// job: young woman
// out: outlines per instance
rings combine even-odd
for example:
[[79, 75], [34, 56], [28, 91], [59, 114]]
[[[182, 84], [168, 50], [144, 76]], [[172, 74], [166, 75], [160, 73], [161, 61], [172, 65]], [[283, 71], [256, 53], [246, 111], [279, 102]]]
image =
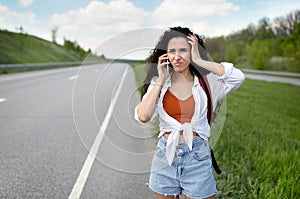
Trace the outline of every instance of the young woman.
[[229, 93], [235, 90], [241, 85], [245, 78], [244, 74], [239, 70], [233, 67], [233, 64], [224, 62], [220, 63], [209, 61], [207, 55], [202, 38], [192, 32], [187, 28], [175, 27], [168, 30], [163, 34], [152, 53], [149, 59], [149, 69], [144, 84], [142, 96], [142, 100], [136, 108], [135, 114], [135, 118], [144, 123], [152, 120], [155, 116], [159, 115], [160, 127], [159, 140], [157, 144], [155, 154], [153, 160], [148, 187], [154, 191], [157, 199], [164, 198], [179, 198], [180, 195], [187, 199], [214, 198], [217, 193], [216, 185], [212, 169], [211, 156], [209, 147], [210, 127], [209, 122], [212, 116], [210, 109], [215, 110], [219, 100]]

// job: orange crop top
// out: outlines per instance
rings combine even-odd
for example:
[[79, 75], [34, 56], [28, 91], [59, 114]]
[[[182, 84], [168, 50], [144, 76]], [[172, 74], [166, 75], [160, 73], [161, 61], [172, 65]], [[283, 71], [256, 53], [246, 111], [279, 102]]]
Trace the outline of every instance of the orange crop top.
[[165, 95], [163, 101], [163, 105], [165, 110], [167, 114], [175, 119], [182, 124], [186, 122], [190, 123], [193, 115], [194, 114], [195, 102], [192, 94], [189, 98], [188, 98], [185, 100], [180, 100], [175, 96], [168, 90]]

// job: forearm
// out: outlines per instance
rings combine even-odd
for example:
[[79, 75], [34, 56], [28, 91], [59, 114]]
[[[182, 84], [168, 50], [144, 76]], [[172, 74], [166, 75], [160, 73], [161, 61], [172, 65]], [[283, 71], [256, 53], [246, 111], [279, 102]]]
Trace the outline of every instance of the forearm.
[[142, 122], [148, 122], [153, 114], [155, 110], [158, 99], [163, 85], [160, 83], [156, 82], [153, 86], [152, 90], [151, 91], [147, 97], [140, 102], [137, 108], [137, 112], [139, 120]]
[[216, 74], [219, 76], [223, 76], [225, 73], [225, 69], [223, 65], [222, 64], [211, 61], [207, 61], [200, 58], [194, 61], [194, 62], [201, 67], [203, 67], [203, 68]]

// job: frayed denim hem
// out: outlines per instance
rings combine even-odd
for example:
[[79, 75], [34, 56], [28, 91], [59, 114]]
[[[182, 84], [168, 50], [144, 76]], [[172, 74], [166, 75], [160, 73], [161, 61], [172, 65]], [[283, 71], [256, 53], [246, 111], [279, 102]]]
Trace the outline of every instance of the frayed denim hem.
[[158, 191], [157, 191], [151, 187], [150, 188], [149, 183], [145, 183], [145, 184], [148, 188], [150, 190], [158, 194], [160, 194], [166, 196], [174, 196], [174, 198], [181, 195], [181, 193], [175, 194], [166, 193], [162, 193]]
[[207, 196], [203, 196], [201, 197], [197, 196], [193, 196], [186, 194], [183, 190], [182, 192], [183, 194], [190, 198], [197, 199], [210, 198], [208, 197], [216, 196], [218, 193], [218, 191], [215, 192]]

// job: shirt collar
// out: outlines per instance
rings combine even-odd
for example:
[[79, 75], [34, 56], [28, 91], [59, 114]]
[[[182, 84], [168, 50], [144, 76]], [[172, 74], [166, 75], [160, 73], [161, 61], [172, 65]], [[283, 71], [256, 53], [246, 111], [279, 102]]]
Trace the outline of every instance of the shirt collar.
[[199, 85], [199, 81], [197, 76], [195, 74], [194, 76], [194, 80], [193, 87], [195, 87]]
[[171, 87], [171, 75], [173, 74], [170, 74], [165, 82], [164, 86], [168, 88]]

